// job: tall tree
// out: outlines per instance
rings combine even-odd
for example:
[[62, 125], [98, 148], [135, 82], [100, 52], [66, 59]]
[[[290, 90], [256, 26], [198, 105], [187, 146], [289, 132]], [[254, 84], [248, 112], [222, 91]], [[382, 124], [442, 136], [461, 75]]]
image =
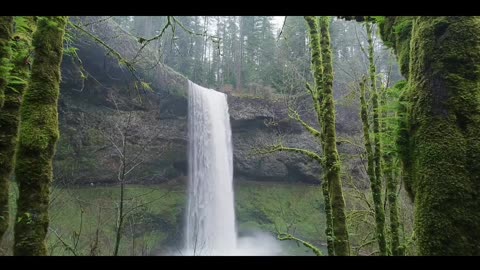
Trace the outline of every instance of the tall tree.
[[34, 53], [35, 57], [32, 67], [32, 71], [29, 84], [25, 91], [23, 103], [20, 111], [21, 117], [15, 173], [19, 188], [14, 233], [14, 255], [46, 255], [47, 250], [45, 240], [49, 223], [48, 208], [50, 197], [50, 189], [52, 178], [52, 163], [56, 142], [59, 136], [58, 123], [58, 105], [60, 76], [60, 69], [63, 53], [63, 42], [67, 17], [60, 16], [40, 17], [33, 38]]
[[236, 85], [236, 89], [240, 91], [243, 87], [243, 73], [244, 51], [245, 29], [246, 22], [245, 21], [245, 17], [241, 16], [239, 18], [239, 36], [237, 48], [237, 55], [235, 59], [235, 63]]
[[321, 59], [322, 67], [314, 66], [313, 70], [315, 82], [318, 91], [322, 91], [322, 102], [321, 106], [322, 112], [322, 130], [324, 141], [325, 174], [324, 178], [327, 182], [329, 187], [329, 192], [332, 210], [332, 220], [334, 235], [335, 256], [346, 256], [350, 255], [350, 246], [346, 219], [345, 210], [345, 203], [343, 195], [340, 173], [340, 161], [337, 149], [336, 127], [335, 116], [335, 106], [333, 94], [333, 76], [332, 53], [329, 28], [331, 17], [322, 16], [318, 19], [318, 23], [320, 31], [321, 45], [311, 43], [312, 64], [314, 63], [313, 58], [321, 54]]
[[346, 256], [350, 255], [350, 246], [345, 211], [345, 206], [340, 175], [340, 160], [336, 146], [337, 142], [335, 126], [335, 107], [333, 95], [333, 78], [332, 55], [330, 39], [329, 28], [331, 18], [327, 17], [318, 18], [313, 16], [304, 16], [307, 26], [310, 39], [311, 59], [311, 69], [314, 79], [314, 83], [313, 87], [307, 83], [306, 88], [313, 101], [315, 111], [320, 128], [320, 131], [311, 126], [302, 119], [298, 112], [289, 107], [289, 117], [300, 123], [311, 135], [317, 139], [322, 149], [323, 157], [313, 151], [305, 149], [286, 147], [281, 144], [274, 145], [266, 149], [255, 152], [261, 154], [267, 154], [277, 152], [291, 152], [303, 155], [319, 163], [324, 169], [322, 189], [325, 203], [327, 247], [329, 255]]
[[[324, 92], [323, 91], [323, 72], [322, 59], [320, 31], [317, 18], [309, 16], [304, 16], [309, 30], [311, 53], [311, 68], [314, 79], [314, 87], [312, 88], [307, 85], [309, 91], [312, 97], [317, 115], [317, 119], [322, 130], [316, 133], [320, 140], [323, 152], [325, 155], [325, 135], [322, 109]], [[322, 188], [325, 203], [326, 223], [327, 248], [329, 256], [332, 256], [336, 254], [336, 246], [334, 230], [333, 213], [330, 191], [332, 186], [324, 174]], [[321, 161], [324, 168], [327, 172], [326, 162]]]
[[366, 28], [368, 43], [369, 73], [370, 77], [370, 87], [372, 103], [373, 117], [373, 153], [374, 177], [370, 176], [371, 187], [373, 199], [376, 225], [376, 236], [378, 243], [381, 256], [387, 256], [387, 249], [385, 233], [385, 219], [382, 190], [382, 166], [381, 162], [382, 154], [380, 142], [380, 122], [379, 118], [380, 110], [378, 101], [379, 97], [377, 87], [377, 78], [374, 55], [373, 32], [373, 23], [367, 22], [366, 24]]
[[17, 134], [19, 118], [19, 112], [24, 90], [26, 88], [30, 73], [30, 59], [32, 35], [35, 27], [35, 17], [15, 17], [16, 27], [16, 31], [14, 34], [14, 41], [12, 44], [12, 49], [13, 55], [12, 60], [13, 68], [10, 73], [11, 80], [9, 80], [8, 85], [5, 90], [5, 102], [0, 114], [0, 240], [8, 227], [9, 219], [9, 181], [11, 178], [14, 165], [15, 148], [17, 143]]

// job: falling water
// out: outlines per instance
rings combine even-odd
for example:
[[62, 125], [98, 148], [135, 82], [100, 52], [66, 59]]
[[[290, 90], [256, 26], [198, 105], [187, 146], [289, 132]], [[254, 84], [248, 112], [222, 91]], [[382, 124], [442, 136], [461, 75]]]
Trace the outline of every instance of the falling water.
[[186, 243], [186, 249], [189, 255], [230, 255], [235, 253], [237, 238], [236, 234], [234, 204], [234, 197], [232, 181], [233, 177], [233, 161], [230, 120], [226, 95], [217, 91], [205, 88], [189, 81], [188, 121], [189, 135], [189, 194], [187, 212]]

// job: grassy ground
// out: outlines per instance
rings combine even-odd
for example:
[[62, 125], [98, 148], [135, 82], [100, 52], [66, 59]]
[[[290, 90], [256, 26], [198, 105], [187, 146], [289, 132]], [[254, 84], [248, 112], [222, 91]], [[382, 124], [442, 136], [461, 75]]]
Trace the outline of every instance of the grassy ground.
[[[323, 201], [320, 188], [314, 186], [271, 183], [242, 182], [235, 186], [235, 196], [237, 223], [240, 236], [260, 231], [273, 234], [289, 232], [296, 236], [319, 246], [323, 243], [324, 231]], [[113, 255], [119, 193], [119, 187], [89, 187], [53, 188], [50, 215], [51, 222], [47, 239], [50, 255]], [[128, 186], [126, 190], [126, 201], [125, 208], [126, 216], [120, 249], [120, 255], [156, 255], [181, 248], [186, 199], [184, 186], [174, 185], [162, 185], [160, 186]], [[313, 255], [308, 249], [290, 242], [280, 242], [289, 255]], [[3, 254], [11, 254], [11, 247], [13, 240], [12, 225], [0, 246]], [[17, 191], [13, 189], [11, 195], [11, 205], [15, 203]], [[13, 225], [13, 214], [11, 218]]]

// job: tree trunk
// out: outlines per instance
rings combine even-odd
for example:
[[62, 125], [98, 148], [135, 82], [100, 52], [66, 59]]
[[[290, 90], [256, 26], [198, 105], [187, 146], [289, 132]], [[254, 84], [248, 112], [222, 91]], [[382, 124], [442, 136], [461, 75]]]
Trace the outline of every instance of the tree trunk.
[[239, 28], [240, 26], [239, 33], [239, 37], [237, 49], [239, 50], [238, 53], [238, 57], [236, 65], [236, 88], [239, 92], [242, 88], [242, 81], [243, 61], [243, 52], [244, 36], [243, 31], [244, 33], [244, 25], [242, 16], [239, 16]]
[[[362, 123], [364, 136], [364, 143], [366, 151], [367, 159], [367, 172], [370, 182], [374, 204], [374, 209], [376, 225], [376, 237], [380, 247], [381, 243], [379, 236], [381, 227], [377, 226], [379, 225], [377, 217], [378, 217], [377, 211], [379, 210], [383, 211], [381, 200], [378, 195], [379, 190], [382, 190], [378, 188], [377, 184], [375, 172], [375, 163], [374, 152], [371, 141], [370, 135], [370, 125], [368, 115], [368, 104], [366, 100], [366, 92], [365, 88], [366, 78], [360, 84], [360, 94], [361, 116]], [[387, 255], [380, 251], [382, 256]], [[383, 236], [383, 243], [385, 239]]]
[[[480, 255], [480, 195], [480, 99], [480, 50], [480, 17], [440, 17], [415, 17], [411, 22], [410, 42], [408, 86], [405, 98], [411, 107], [407, 112], [405, 124], [406, 130], [399, 139], [402, 156], [406, 171], [404, 173], [409, 181], [404, 183], [415, 201], [415, 228], [419, 255]], [[387, 17], [383, 26], [383, 32], [388, 34], [404, 28], [397, 17]], [[390, 39], [394, 46], [399, 47], [395, 40]], [[385, 39], [390, 35], [381, 35]], [[400, 53], [396, 50], [397, 59]]]
[[14, 77], [18, 77], [14, 80], [9, 81], [8, 86], [5, 91], [5, 102], [0, 114], [0, 241], [8, 227], [9, 219], [9, 182], [11, 178], [14, 164], [14, 159], [15, 149], [17, 142], [17, 134], [19, 119], [19, 112], [24, 90], [26, 88], [30, 73], [29, 66], [32, 34], [35, 27], [35, 22], [34, 17], [16, 17], [16, 22], [26, 26], [17, 28], [16, 37], [18, 37], [12, 45], [12, 49], [13, 55], [12, 60], [13, 68], [10, 73]]
[[8, 227], [9, 221], [9, 177], [11, 170], [11, 151], [9, 146], [10, 144], [10, 137], [5, 137], [4, 133], [10, 133], [8, 129], [7, 123], [4, 123], [3, 115], [4, 113], [2, 108], [4, 105], [6, 97], [5, 96], [11, 64], [10, 62], [11, 52], [11, 48], [10, 48], [13, 31], [13, 16], [0, 16], [0, 109], [2, 111], [0, 115], [0, 241]]
[[15, 221], [14, 244], [14, 255], [47, 255], [45, 239], [49, 223], [48, 210], [50, 195], [50, 187], [52, 179], [52, 162], [55, 150], [55, 144], [59, 137], [58, 122], [58, 106], [60, 75], [60, 69], [63, 53], [63, 42], [67, 17], [62, 16], [42, 17], [38, 20], [37, 29], [33, 37], [33, 42], [35, 57], [32, 68], [30, 82], [26, 90], [21, 110], [21, 119], [15, 173], [19, 188], [19, 195], [17, 203], [17, 213]]
[[343, 195], [340, 173], [340, 161], [337, 149], [336, 138], [335, 106], [333, 94], [333, 74], [332, 55], [329, 28], [330, 24], [330, 17], [320, 17], [319, 24], [321, 35], [321, 45], [323, 73], [323, 121], [324, 125], [323, 128], [325, 148], [324, 154], [325, 158], [325, 178], [329, 184], [329, 192], [332, 210], [334, 237], [335, 235], [335, 254], [338, 256], [350, 256], [350, 246], [346, 219], [345, 210], [345, 203]]
[[4, 92], [7, 85], [7, 81], [10, 68], [11, 67], [10, 62], [11, 53], [10, 42], [12, 37], [14, 22], [13, 16], [0, 16], [0, 110], [4, 104]]
[[327, 223], [325, 232], [327, 239], [327, 248], [328, 256], [333, 256], [335, 255], [334, 242], [333, 227], [332, 220], [332, 210], [330, 202], [330, 198], [328, 188], [328, 184], [329, 183], [326, 182], [322, 183], [322, 189], [324, 198], [325, 206], [324, 206], [326, 218], [326, 223]]
[[[385, 175], [385, 179], [387, 187], [387, 197], [389, 208], [390, 233], [391, 239], [390, 245], [391, 255], [396, 256], [404, 256], [405, 252], [404, 248], [400, 243], [400, 224], [397, 199], [398, 199], [399, 185], [399, 179], [401, 179], [402, 168], [398, 162], [400, 155], [397, 147], [398, 143], [392, 144], [390, 140], [388, 143], [384, 143], [385, 149], [383, 153], [384, 155], [384, 167], [383, 171]], [[393, 125], [386, 123], [384, 128], [387, 136], [398, 140], [399, 135], [398, 131], [404, 132], [402, 129], [404, 122], [402, 112], [404, 105], [396, 99], [392, 101], [398, 104], [397, 110], [394, 114], [399, 121]], [[393, 93], [397, 93], [401, 96], [403, 93], [406, 82], [402, 80], [393, 87]], [[387, 105], [387, 93], [386, 91], [382, 101], [382, 106]], [[385, 120], [389, 115], [384, 111], [382, 113]], [[392, 145], [389, 148], [388, 145]]]
[[[390, 169], [385, 171], [387, 186], [387, 195], [389, 207], [390, 228], [391, 242], [391, 254], [394, 256], [400, 256], [404, 255], [403, 250], [400, 246], [400, 233], [399, 235], [400, 224], [398, 215], [397, 194], [398, 185], [397, 180], [397, 176], [392, 173], [394, 172]], [[391, 161], [391, 159], [388, 160]]]
[[[305, 20], [309, 29], [310, 43], [313, 49], [313, 44], [318, 47], [317, 51], [312, 49], [311, 55], [312, 54], [311, 60], [312, 72], [315, 78], [315, 87], [309, 90], [312, 97], [317, 116], [318, 123], [322, 128], [322, 117], [321, 110], [322, 96], [320, 83], [322, 80], [322, 57], [319, 49], [320, 47], [320, 35], [316, 18], [312, 16], [305, 16]], [[335, 255], [332, 209], [329, 192], [329, 185], [325, 177], [322, 186], [324, 201], [324, 209], [326, 216], [326, 227], [325, 232], [327, 239], [327, 250], [330, 257]], [[320, 134], [320, 141], [322, 145], [323, 153], [324, 151], [324, 137], [322, 131]], [[321, 164], [323, 167], [325, 164]]]
[[413, 159], [412, 180], [416, 208], [415, 223], [420, 255], [480, 255], [480, 158], [480, 50], [480, 17], [419, 17], [414, 20], [411, 47], [409, 85], [412, 110], [409, 117], [411, 158]]
[[385, 234], [385, 217], [383, 205], [382, 184], [381, 159], [382, 155], [380, 141], [379, 107], [377, 87], [376, 86], [376, 71], [374, 57], [373, 33], [372, 32], [373, 24], [366, 22], [366, 28], [369, 47], [368, 49], [369, 67], [372, 99], [373, 119], [373, 133], [374, 137], [373, 154], [374, 170], [375, 176], [370, 178], [374, 206], [376, 227], [376, 236], [378, 243], [381, 256], [387, 256], [387, 248]]
[[304, 16], [309, 29], [312, 63], [312, 71], [315, 83], [315, 88], [312, 94], [323, 103], [320, 104], [321, 113], [316, 112], [321, 116], [322, 131], [321, 136], [324, 159], [324, 171], [325, 169], [324, 180], [328, 184], [329, 202], [332, 212], [332, 224], [334, 239], [334, 245], [335, 255], [340, 256], [346, 256], [350, 255], [350, 248], [345, 211], [345, 205], [340, 176], [340, 161], [336, 145], [335, 114], [335, 107], [333, 95], [333, 78], [332, 57], [330, 40], [329, 25], [330, 18], [326, 17], [321, 17], [318, 21], [319, 25], [316, 18], [311, 16]]

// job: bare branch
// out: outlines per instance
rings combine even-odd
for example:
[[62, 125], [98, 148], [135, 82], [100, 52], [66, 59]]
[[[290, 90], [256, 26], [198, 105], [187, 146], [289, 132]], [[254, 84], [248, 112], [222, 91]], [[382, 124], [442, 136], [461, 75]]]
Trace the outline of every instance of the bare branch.
[[132, 166], [126, 173], [125, 171], [125, 176], [133, 170], [139, 165], [143, 163], [143, 160], [140, 161]]
[[80, 25], [83, 27], [86, 27], [91, 25], [101, 23], [108, 20], [112, 18], [114, 16], [110, 16], [106, 18], [105, 18], [95, 21]]
[[54, 234], [57, 238], [64, 246], [67, 249], [75, 256], [78, 256], [74, 248], [73, 248], [60, 237], [62, 236], [59, 236], [57, 232], [50, 227], [49, 226], [49, 230], [54, 233]]

